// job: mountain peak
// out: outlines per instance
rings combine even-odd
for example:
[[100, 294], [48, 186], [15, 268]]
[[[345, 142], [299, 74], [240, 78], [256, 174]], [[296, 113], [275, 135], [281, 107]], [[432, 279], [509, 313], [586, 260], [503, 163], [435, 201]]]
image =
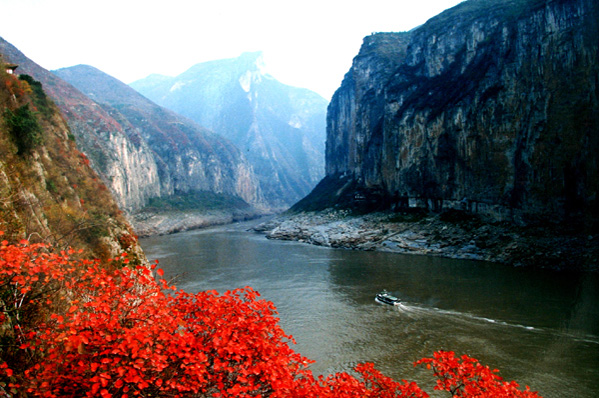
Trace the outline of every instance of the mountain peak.
[[244, 64], [246, 70], [239, 78], [239, 83], [243, 90], [248, 93], [250, 92], [253, 84], [261, 82], [263, 77], [267, 76], [265, 65], [262, 52], [256, 52], [254, 53], [244, 53], [239, 58], [241, 64]]
[[263, 62], [263, 52], [261, 51], [257, 51], [253, 52], [244, 52], [237, 58], [241, 60], [246, 60], [249, 62], [255, 62], [253, 63]]
[[240, 63], [247, 65], [247, 70], [255, 70], [259, 71], [262, 75], [266, 74], [265, 70], [266, 68], [264, 60], [263, 51], [259, 51], [257, 52], [245, 52], [238, 58]]
[[284, 85], [265, 72], [263, 52], [246, 52], [235, 58], [211, 61], [195, 65], [182, 74], [166, 81], [153, 84], [141, 81], [130, 85], [143, 95], [159, 104], [187, 117], [229, 139], [242, 151], [253, 165], [265, 196], [273, 208], [286, 208], [308, 193], [321, 178], [324, 164], [324, 136], [326, 128], [326, 111], [327, 101], [306, 89], [299, 89]]

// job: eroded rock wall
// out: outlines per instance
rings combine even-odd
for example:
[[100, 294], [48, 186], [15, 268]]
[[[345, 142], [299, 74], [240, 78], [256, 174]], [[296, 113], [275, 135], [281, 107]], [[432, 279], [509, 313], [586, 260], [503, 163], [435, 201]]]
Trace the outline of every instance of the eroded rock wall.
[[365, 38], [363, 46], [328, 108], [327, 127], [326, 171], [328, 178], [353, 178], [367, 191], [384, 192], [389, 205], [411, 203], [435, 208], [460, 207], [486, 213], [500, 219], [510, 218], [524, 220], [542, 217], [564, 217], [575, 214], [597, 216], [599, 129], [598, 5], [591, 0], [521, 1], [485, 1], [471, 0], [450, 9], [410, 32], [375, 34]]

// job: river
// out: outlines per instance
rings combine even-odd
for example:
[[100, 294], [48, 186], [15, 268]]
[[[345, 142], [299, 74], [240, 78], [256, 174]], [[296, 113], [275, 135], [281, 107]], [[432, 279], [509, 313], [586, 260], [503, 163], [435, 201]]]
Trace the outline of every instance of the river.
[[[220, 292], [249, 285], [277, 307], [283, 329], [297, 340], [296, 351], [315, 361], [311, 368], [317, 375], [349, 370], [359, 363], [374, 362], [377, 368], [391, 377], [416, 381], [431, 394], [433, 380], [429, 370], [412, 367], [413, 362], [438, 350], [450, 350], [477, 358], [484, 364], [500, 369], [502, 377], [531, 387], [545, 397], [599, 397], [599, 275], [525, 269], [480, 262], [421, 256], [325, 248], [296, 242], [268, 240], [262, 235], [247, 231], [251, 222], [141, 239], [140, 243], [151, 261], [157, 259], [167, 278], [177, 278], [176, 286], [189, 292], [212, 289]], [[403, 300], [399, 307], [381, 305], [374, 302], [374, 295], [384, 288]]]

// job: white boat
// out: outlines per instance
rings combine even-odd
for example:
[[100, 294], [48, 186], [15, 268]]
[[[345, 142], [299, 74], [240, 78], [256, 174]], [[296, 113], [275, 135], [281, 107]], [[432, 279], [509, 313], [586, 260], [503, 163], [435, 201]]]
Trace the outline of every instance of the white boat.
[[381, 304], [395, 305], [399, 305], [401, 302], [401, 300], [385, 291], [382, 292], [375, 295], [375, 301]]

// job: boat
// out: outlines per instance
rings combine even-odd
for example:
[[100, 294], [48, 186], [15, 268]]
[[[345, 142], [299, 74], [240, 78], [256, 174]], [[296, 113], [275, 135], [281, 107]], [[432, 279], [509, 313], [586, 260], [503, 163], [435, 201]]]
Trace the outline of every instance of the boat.
[[375, 301], [382, 304], [395, 305], [399, 305], [401, 301], [400, 299], [392, 295], [385, 291], [382, 292], [375, 295]]

